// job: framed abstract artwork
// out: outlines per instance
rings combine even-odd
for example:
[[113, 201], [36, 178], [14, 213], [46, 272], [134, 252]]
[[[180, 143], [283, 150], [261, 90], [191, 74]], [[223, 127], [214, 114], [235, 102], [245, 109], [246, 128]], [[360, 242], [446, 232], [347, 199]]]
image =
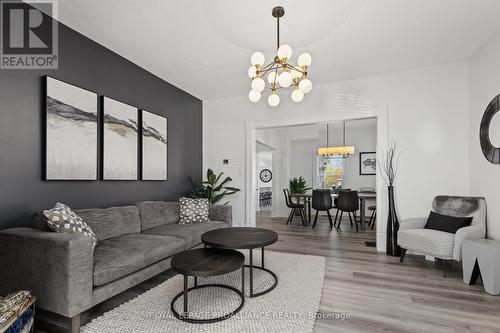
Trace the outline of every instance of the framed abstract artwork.
[[167, 180], [167, 118], [161, 116], [142, 109], [142, 180]]
[[376, 157], [376, 152], [360, 152], [359, 155], [359, 174], [362, 175], [376, 175], [376, 164], [377, 166]]
[[102, 146], [103, 150], [102, 171], [102, 178], [105, 180], [138, 180], [138, 174], [138, 109], [134, 107], [107, 97], [103, 97], [103, 113], [102, 111], [103, 127]]
[[45, 180], [97, 180], [98, 146], [98, 98], [97, 94], [87, 90], [48, 76], [46, 76], [45, 125]]

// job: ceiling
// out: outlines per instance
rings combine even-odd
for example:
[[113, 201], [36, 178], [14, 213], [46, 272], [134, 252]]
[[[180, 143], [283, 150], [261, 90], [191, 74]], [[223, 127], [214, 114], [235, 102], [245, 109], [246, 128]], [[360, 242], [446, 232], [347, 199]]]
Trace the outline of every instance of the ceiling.
[[275, 20], [271, 15], [271, 8], [282, 4], [287, 12], [281, 22], [281, 40], [291, 45], [294, 51], [291, 61], [295, 62], [299, 53], [306, 51], [312, 55], [313, 61], [309, 74], [314, 84], [351, 79], [401, 70], [468, 59], [500, 30], [500, 0], [294, 0], [280, 1], [258, 0], [142, 0], [65, 0], [59, 2], [59, 20], [67, 25], [167, 81], [202, 99], [211, 99], [246, 94], [250, 89], [250, 81], [247, 75], [251, 54], [259, 49], [270, 60], [276, 44]]

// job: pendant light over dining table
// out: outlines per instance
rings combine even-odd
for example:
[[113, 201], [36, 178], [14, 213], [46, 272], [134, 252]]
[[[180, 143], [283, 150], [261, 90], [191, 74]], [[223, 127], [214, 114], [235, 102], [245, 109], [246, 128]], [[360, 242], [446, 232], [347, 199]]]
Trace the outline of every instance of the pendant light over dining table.
[[250, 102], [260, 102], [262, 90], [269, 89], [271, 93], [268, 98], [268, 104], [273, 107], [279, 106], [280, 98], [276, 90], [294, 86], [291, 95], [292, 102], [301, 102], [305, 94], [309, 93], [312, 89], [312, 83], [308, 76], [308, 69], [311, 64], [312, 60], [311, 56], [307, 53], [300, 54], [298, 58], [298, 67], [289, 63], [292, 55], [292, 48], [287, 44], [280, 45], [280, 18], [284, 16], [285, 11], [283, 7], [279, 6], [272, 9], [272, 14], [277, 20], [277, 53], [272, 62], [265, 66], [265, 55], [261, 52], [256, 52], [252, 54], [251, 59], [252, 66], [248, 69], [248, 75], [252, 80], [249, 95]]
[[346, 146], [346, 123], [344, 120], [342, 124], [343, 128], [343, 146], [329, 146], [329, 124], [326, 124], [326, 147], [318, 148], [318, 155], [323, 156], [341, 156], [342, 158], [346, 158], [355, 153], [355, 146]]

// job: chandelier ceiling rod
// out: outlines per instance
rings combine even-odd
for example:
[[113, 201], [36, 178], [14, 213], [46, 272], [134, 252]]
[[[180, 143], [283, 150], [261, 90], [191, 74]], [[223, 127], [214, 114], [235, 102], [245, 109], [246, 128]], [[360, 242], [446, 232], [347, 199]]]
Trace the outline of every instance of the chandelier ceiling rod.
[[280, 19], [281, 18], [277, 17], [277, 45], [276, 50], [278, 50], [280, 45]]
[[284, 8], [282, 6], [278, 6], [273, 8], [272, 12], [273, 18], [274, 16], [277, 20], [277, 45], [276, 50], [278, 50], [280, 46], [280, 18], [284, 16], [285, 12]]
[[346, 129], [346, 122], [344, 119], [343, 124], [343, 146], [346, 146], [346, 135], [345, 137]]
[[327, 124], [327, 131], [326, 135], [327, 139], [326, 146], [329, 147], [329, 125], [327, 122], [326, 126]]

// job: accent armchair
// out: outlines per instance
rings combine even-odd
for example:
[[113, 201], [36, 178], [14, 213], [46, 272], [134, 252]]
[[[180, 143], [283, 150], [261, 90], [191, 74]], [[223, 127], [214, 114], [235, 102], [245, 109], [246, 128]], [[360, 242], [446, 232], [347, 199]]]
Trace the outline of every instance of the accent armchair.
[[433, 201], [432, 206], [433, 211], [439, 214], [460, 217], [473, 217], [471, 225], [466, 227], [460, 228], [455, 234], [431, 229], [424, 229], [428, 217], [406, 219], [401, 222], [398, 234], [398, 245], [402, 248], [400, 262], [403, 262], [404, 257], [407, 250], [415, 251], [421, 254], [435, 257], [443, 260], [443, 267], [446, 260], [451, 260], [460, 261], [462, 257], [462, 244], [464, 239], [475, 238], [485, 238], [486, 230], [486, 203], [484, 198], [480, 197], [436, 196]]

